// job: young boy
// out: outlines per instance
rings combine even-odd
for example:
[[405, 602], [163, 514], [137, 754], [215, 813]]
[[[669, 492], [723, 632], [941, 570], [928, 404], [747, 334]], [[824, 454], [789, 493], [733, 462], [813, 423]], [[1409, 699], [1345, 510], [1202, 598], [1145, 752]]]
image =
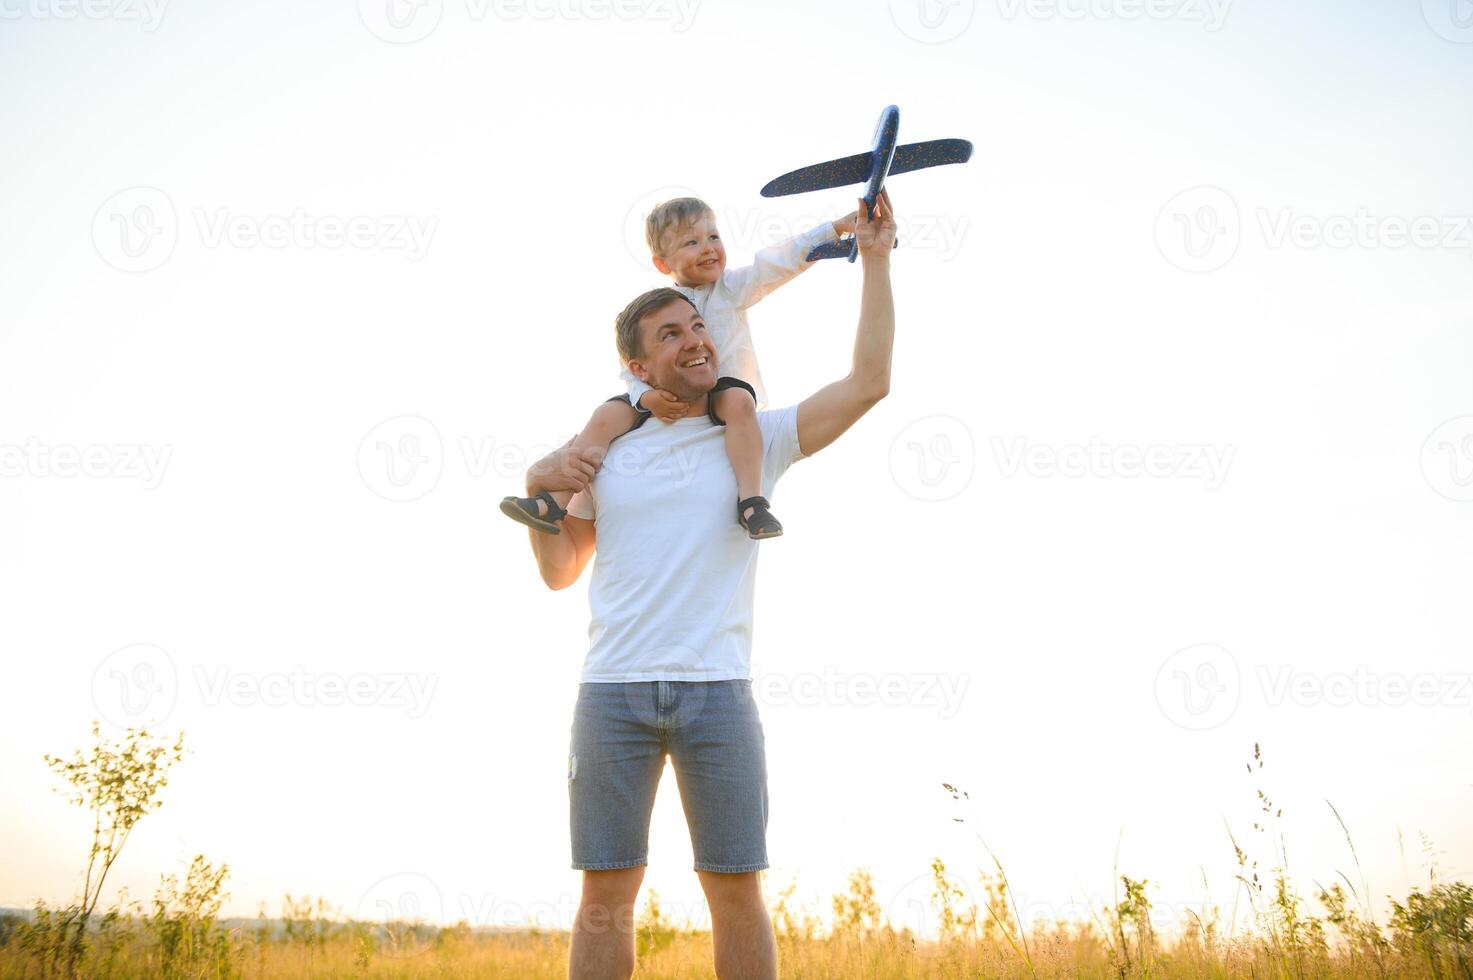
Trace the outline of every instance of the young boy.
[[[672, 278], [677, 289], [692, 301], [717, 352], [717, 368], [723, 373], [709, 397], [712, 422], [725, 426], [724, 443], [739, 486], [737, 521], [754, 540], [780, 536], [784, 531], [762, 495], [762, 442], [756, 414], [767, 402], [744, 311], [810, 266], [805, 257], [812, 248], [854, 231], [855, 214], [819, 226], [786, 242], [759, 251], [750, 267], [727, 271], [725, 253], [711, 208], [697, 198], [678, 198], [658, 204], [646, 218], [646, 237], [656, 269]], [[594, 448], [601, 457], [615, 438], [653, 417], [668, 423], [684, 417], [690, 405], [668, 391], [651, 388], [632, 373], [626, 363], [622, 376], [629, 394], [612, 398], [599, 407], [571, 445], [574, 449]], [[560, 491], [531, 498], [505, 497], [500, 507], [507, 516], [538, 530], [556, 534], [572, 491]]]

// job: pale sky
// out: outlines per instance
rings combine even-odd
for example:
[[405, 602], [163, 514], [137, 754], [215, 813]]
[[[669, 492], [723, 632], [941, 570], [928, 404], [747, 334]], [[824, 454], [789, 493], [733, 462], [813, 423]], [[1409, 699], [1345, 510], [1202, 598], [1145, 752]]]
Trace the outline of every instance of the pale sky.
[[[793, 467], [773, 495], [787, 535], [761, 544], [753, 670], [769, 753], [769, 895], [796, 878], [799, 896], [823, 911], [851, 868], [867, 867], [894, 921], [934, 932], [925, 904], [932, 856], [972, 881], [997, 852], [1030, 919], [1109, 901], [1115, 857], [1172, 921], [1188, 906], [1233, 904], [1231, 831], [1271, 868], [1271, 843], [1249, 830], [1260, 785], [1279, 806], [1291, 873], [1304, 890], [1357, 870], [1327, 800], [1347, 822], [1372, 896], [1403, 895], [1434, 859], [1443, 876], [1473, 874], [1473, 665], [1467, 604], [1473, 580], [1473, 189], [1473, 24], [1465, 1], [970, 0], [803, 4], [684, 0], [420, 0], [225, 5], [163, 0], [0, 0], [0, 125], [12, 138], [0, 175], [0, 619], [9, 680], [1, 689], [0, 906], [66, 901], [79, 885], [90, 823], [63, 803], [41, 758], [85, 745], [90, 720], [184, 732], [190, 751], [108, 879], [141, 898], [198, 852], [230, 866], [228, 915], [308, 892], [366, 919], [392, 907], [474, 924], [570, 923], [580, 881], [570, 865], [565, 759], [587, 628], [586, 582], [554, 594], [538, 580], [523, 531], [496, 511], [531, 459], [576, 432], [597, 402], [621, 390], [610, 325], [619, 307], [661, 280], [639, 248], [639, 223], [654, 200], [693, 190], [715, 206], [733, 266], [764, 245], [852, 209], [857, 190], [764, 200], [757, 189], [785, 170], [865, 149], [881, 107], [901, 106], [901, 142], [961, 136], [977, 145], [970, 164], [895, 177], [901, 244], [892, 262], [898, 316], [892, 393], [835, 446]], [[774, 407], [795, 403], [846, 371], [858, 309], [859, 269], [830, 261], [753, 308], [751, 325]], [[705, 918], [673, 773], [655, 803], [646, 884], [677, 917]], [[970, 791], [969, 823], [961, 824], [943, 781]]]

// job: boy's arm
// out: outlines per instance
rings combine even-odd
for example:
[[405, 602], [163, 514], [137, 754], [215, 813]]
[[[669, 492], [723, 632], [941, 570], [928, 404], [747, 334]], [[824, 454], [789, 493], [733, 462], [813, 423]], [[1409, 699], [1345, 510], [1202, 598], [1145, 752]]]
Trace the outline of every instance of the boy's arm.
[[[568, 515], [560, 523], [563, 533], [555, 535], [529, 528], [530, 542], [541, 577], [548, 587], [555, 590], [563, 589], [575, 583], [596, 549], [596, 528], [593, 521]], [[591, 450], [575, 450], [566, 445], [537, 462], [528, 470], [526, 477], [527, 496], [533, 496], [540, 491], [571, 490], [582, 491], [590, 484], [597, 469], [596, 456]]]
[[641, 399], [645, 393], [653, 390], [650, 386], [634, 375], [626, 366], [621, 373], [621, 377], [626, 383], [631, 405], [638, 411], [645, 414], [650, 413], [650, 408], [641, 404]]
[[654, 389], [633, 374], [626, 366], [621, 375], [627, 384], [630, 401], [636, 411], [646, 415], [652, 414], [664, 422], [669, 423], [686, 416], [690, 404], [680, 400], [670, 393], [660, 389]]
[[739, 310], [749, 307], [814, 264], [805, 260], [807, 255], [814, 247], [839, 238], [846, 228], [853, 228], [854, 214], [833, 222], [825, 222], [791, 239], [758, 251], [751, 266], [727, 271], [723, 282], [732, 296], [732, 305]]
[[882, 191], [872, 219], [859, 219], [857, 230], [863, 282], [860, 314], [851, 370], [846, 377], [823, 388], [799, 404], [796, 419], [799, 450], [809, 457], [837, 439], [889, 392], [894, 332], [894, 306], [890, 278], [890, 255], [896, 232], [888, 194]]

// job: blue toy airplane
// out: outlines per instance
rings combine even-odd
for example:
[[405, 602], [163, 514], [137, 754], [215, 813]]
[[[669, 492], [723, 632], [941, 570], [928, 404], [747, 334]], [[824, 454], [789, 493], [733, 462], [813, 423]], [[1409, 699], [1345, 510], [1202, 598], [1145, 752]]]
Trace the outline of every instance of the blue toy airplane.
[[[946, 139], [896, 146], [899, 120], [899, 107], [890, 104], [880, 115], [870, 151], [798, 169], [770, 181], [760, 192], [763, 197], [781, 196], [860, 183], [868, 184], [864, 198], [867, 214], [872, 215], [875, 202], [888, 175], [943, 165], [968, 162], [972, 153], [972, 143], [961, 139]], [[857, 239], [852, 236], [816, 247], [807, 256], [808, 261], [846, 256], [852, 264], [857, 256]]]

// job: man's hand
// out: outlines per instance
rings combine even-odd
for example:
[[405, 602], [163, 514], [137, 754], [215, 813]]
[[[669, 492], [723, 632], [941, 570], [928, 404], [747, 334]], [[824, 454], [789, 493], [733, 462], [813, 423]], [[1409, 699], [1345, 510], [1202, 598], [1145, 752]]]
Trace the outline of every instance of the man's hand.
[[593, 480], [600, 462], [596, 451], [587, 448], [577, 449], [571, 447], [575, 437], [561, 447], [539, 460], [530, 467], [526, 475], [526, 487], [528, 496], [533, 496], [540, 491], [583, 491]]
[[866, 217], [862, 198], [855, 216], [855, 231], [859, 252], [867, 258], [882, 256], [888, 258], [896, 243], [896, 224], [893, 217], [892, 205], [887, 190], [882, 190], [877, 200], [873, 215]]
[[690, 403], [682, 400], [669, 391], [661, 389], [652, 389], [641, 396], [639, 405], [667, 424], [685, 417], [690, 409]]

